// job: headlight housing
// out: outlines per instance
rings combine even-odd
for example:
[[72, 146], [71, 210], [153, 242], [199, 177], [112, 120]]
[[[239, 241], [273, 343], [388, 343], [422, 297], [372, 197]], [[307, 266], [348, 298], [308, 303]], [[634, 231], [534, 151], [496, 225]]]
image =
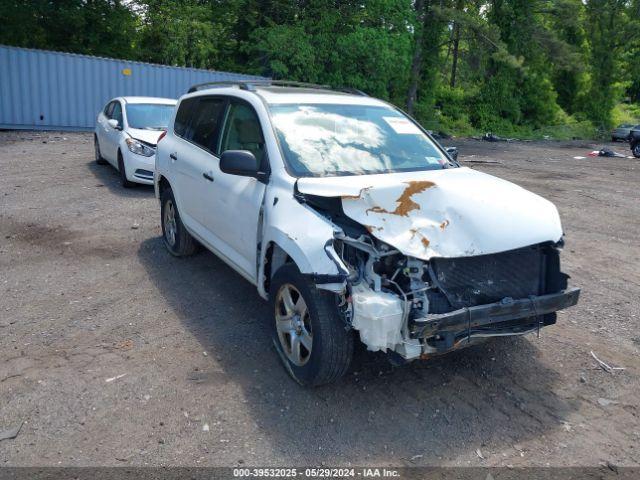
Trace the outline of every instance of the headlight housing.
[[146, 145], [139, 141], [135, 139], [131, 138], [127, 138], [126, 141], [129, 150], [133, 153], [144, 156], [149, 157], [155, 155], [155, 149]]

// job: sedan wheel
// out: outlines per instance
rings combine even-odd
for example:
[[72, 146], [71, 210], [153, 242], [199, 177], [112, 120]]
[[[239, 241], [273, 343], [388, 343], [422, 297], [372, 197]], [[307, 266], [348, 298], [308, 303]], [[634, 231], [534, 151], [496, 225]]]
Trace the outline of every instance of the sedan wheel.
[[275, 312], [276, 329], [282, 350], [288, 359], [296, 366], [303, 366], [310, 360], [313, 344], [313, 339], [311, 322], [307, 305], [299, 290], [291, 284], [287, 283], [280, 287], [276, 295]]
[[639, 143], [633, 148], [632, 152], [635, 158], [640, 158], [640, 143]]

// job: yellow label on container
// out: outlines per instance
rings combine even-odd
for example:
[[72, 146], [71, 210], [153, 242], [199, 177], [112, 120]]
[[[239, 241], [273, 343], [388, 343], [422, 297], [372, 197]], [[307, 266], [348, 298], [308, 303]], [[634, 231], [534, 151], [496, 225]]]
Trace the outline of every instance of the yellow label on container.
[[132, 72], [132, 70], [128, 68], [126, 68], [122, 70], [122, 74], [126, 76], [131, 76]]

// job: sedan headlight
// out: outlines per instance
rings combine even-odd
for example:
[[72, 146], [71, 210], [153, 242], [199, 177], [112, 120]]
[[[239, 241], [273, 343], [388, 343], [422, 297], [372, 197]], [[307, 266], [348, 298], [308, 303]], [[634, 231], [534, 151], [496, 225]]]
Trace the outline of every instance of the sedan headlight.
[[130, 151], [136, 154], [148, 157], [155, 155], [155, 149], [146, 145], [139, 141], [135, 139], [131, 138], [127, 138], [126, 141], [128, 147]]

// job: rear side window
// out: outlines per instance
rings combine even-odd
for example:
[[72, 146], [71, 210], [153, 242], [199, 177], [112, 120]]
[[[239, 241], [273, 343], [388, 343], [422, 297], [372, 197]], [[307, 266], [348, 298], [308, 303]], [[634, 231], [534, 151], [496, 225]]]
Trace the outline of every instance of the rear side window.
[[181, 101], [176, 114], [176, 119], [173, 126], [173, 132], [180, 137], [187, 138], [191, 136], [187, 132], [193, 111], [194, 106], [198, 103], [198, 98], [188, 98], [188, 99]]
[[208, 150], [213, 153], [217, 154], [217, 140], [219, 136], [219, 129], [223, 112], [226, 102], [223, 98], [217, 97], [202, 97], [199, 101], [194, 110], [193, 117], [191, 123], [191, 136], [190, 140], [194, 143]]

